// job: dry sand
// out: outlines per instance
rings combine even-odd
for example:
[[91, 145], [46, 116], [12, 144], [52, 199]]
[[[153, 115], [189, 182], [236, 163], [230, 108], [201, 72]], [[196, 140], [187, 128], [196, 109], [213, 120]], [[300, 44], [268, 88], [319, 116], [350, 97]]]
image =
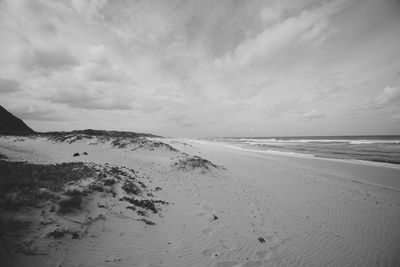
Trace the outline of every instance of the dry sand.
[[[156, 225], [149, 225], [137, 220], [139, 215], [108, 195], [93, 195], [83, 209], [70, 215], [77, 220], [101, 214], [103, 219], [95, 221], [85, 228], [85, 235], [78, 239], [66, 237], [53, 240], [42, 234], [32, 234], [35, 246], [40, 246], [45, 255], [26, 255], [6, 250], [7, 244], [3, 244], [0, 257], [3, 266], [337, 266], [400, 266], [400, 169], [386, 166], [377, 166], [329, 160], [287, 157], [236, 150], [214, 143], [200, 142], [194, 140], [160, 139], [178, 150], [174, 151], [163, 146], [153, 148], [113, 147], [107, 142], [94, 144], [93, 140], [81, 140], [70, 144], [66, 142], [52, 142], [44, 138], [2, 138], [0, 140], [0, 152], [12, 160], [40, 163], [56, 163], [78, 161], [125, 166], [138, 171], [152, 188], [158, 186], [163, 189], [154, 193], [157, 198], [170, 202], [157, 214], [147, 215]], [[182, 168], [181, 161], [189, 155], [196, 155], [211, 161], [217, 168], [205, 162], [200, 168]], [[33, 209], [12, 216], [40, 216]], [[107, 209], [100, 209], [94, 204], [100, 201], [107, 203]], [[73, 153], [88, 151], [88, 156], [72, 157]]]

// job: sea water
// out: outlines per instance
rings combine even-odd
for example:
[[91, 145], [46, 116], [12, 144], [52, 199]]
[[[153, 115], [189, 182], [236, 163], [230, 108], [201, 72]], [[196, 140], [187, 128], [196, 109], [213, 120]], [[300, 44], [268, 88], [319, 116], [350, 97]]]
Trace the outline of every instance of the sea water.
[[388, 135], [386, 136], [310, 136], [288, 137], [235, 137], [213, 138], [211, 140], [225, 143], [231, 147], [241, 149], [262, 151], [272, 153], [289, 154], [339, 159], [350, 160], [358, 160], [370, 162], [377, 162], [400, 165], [400, 135]]

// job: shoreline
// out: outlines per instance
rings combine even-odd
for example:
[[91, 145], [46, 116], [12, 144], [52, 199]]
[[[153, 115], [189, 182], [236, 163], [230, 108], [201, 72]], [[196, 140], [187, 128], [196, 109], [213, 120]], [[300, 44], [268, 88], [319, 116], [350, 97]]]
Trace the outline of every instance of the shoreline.
[[[82, 195], [81, 209], [75, 209], [62, 218], [42, 207], [33, 207], [15, 212], [6, 211], [7, 218], [44, 223], [43, 234], [38, 235], [34, 226], [31, 233], [22, 240], [29, 240], [29, 249], [23, 251], [37, 255], [25, 255], [17, 252], [10, 255], [0, 253], [0, 257], [10, 266], [52, 266], [60, 264], [64, 266], [202, 266], [230, 267], [293, 266], [398, 266], [400, 259], [398, 255], [400, 222], [399, 218], [400, 196], [398, 191], [356, 181], [352, 178], [376, 180], [379, 175], [387, 178], [398, 174], [398, 169], [310, 158], [291, 157], [237, 150], [218, 145], [183, 139], [158, 139], [151, 141], [121, 139], [117, 144], [114, 140], [103, 141], [90, 138], [81, 140], [56, 142], [44, 139], [0, 139], [0, 151], [12, 161], [23, 160], [31, 163], [50, 164], [80, 162], [113, 172], [114, 177], [104, 178], [102, 174], [68, 185], [70, 189], [81, 188], [88, 196]], [[142, 182], [151, 190], [141, 197], [137, 191]], [[160, 208], [155, 214], [151, 202], [142, 202], [154, 195], [153, 204]], [[89, 192], [86, 187], [94, 189], [99, 188], [101, 192]], [[136, 181], [138, 186], [125, 182], [129, 180]], [[66, 226], [55, 231], [57, 224]], [[82, 155], [76, 157], [72, 156], [77, 152]], [[63, 200], [65, 193], [59, 192]], [[112, 186], [110, 178], [116, 181]], [[114, 199], [112, 192], [117, 194]]]
[[[248, 149], [229, 145], [220, 142], [197, 140], [193, 139], [183, 139], [187, 142], [192, 142], [197, 144], [212, 145], [231, 150], [240, 152], [249, 153], [255, 157], [265, 155], [268, 159], [279, 158], [294, 159], [298, 161], [297, 166], [300, 167], [313, 167], [321, 170], [322, 166], [317, 163], [322, 163], [323, 165], [328, 167], [331, 171], [335, 170], [338, 176], [342, 175], [349, 180], [353, 180], [367, 184], [381, 187], [393, 190], [400, 191], [400, 169], [400, 165], [376, 162], [360, 160], [344, 159], [329, 158], [313, 156], [308, 154], [288, 153], [284, 152], [280, 153], [271, 153], [268, 151]], [[381, 172], [387, 175], [383, 178], [377, 178]], [[344, 173], [349, 171], [354, 177], [344, 174]], [[362, 171], [360, 174], [360, 168], [368, 169], [368, 171]], [[339, 172], [344, 167], [345, 171]]]
[[358, 164], [369, 165], [382, 166], [390, 168], [396, 168], [400, 169], [400, 164], [390, 163], [377, 161], [373, 161], [357, 159], [336, 158], [320, 156], [304, 153], [291, 152], [287, 151], [271, 150], [251, 149], [233, 145], [229, 144], [225, 142], [197, 140], [198, 139], [184, 139], [187, 140], [191, 140], [194, 142], [203, 143], [201, 142], [213, 144], [212, 143], [229, 148], [239, 150], [258, 153], [262, 153], [280, 156], [311, 158], [317, 159], [337, 161], [346, 162], [350, 162]]

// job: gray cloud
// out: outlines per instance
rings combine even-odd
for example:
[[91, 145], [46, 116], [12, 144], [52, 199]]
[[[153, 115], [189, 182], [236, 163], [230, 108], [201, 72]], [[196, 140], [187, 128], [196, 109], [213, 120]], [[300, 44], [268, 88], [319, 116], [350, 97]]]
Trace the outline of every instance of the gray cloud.
[[300, 98], [292, 98], [284, 100], [283, 100], [276, 103], [268, 107], [263, 109], [262, 114], [264, 119], [272, 119], [279, 118], [285, 116], [289, 114], [296, 114], [294, 110], [298, 103], [302, 101]]
[[73, 66], [78, 65], [78, 60], [71, 55], [69, 53], [67, 50], [59, 50], [61, 51], [54, 50], [50, 50], [53, 48], [45, 48], [43, 49], [37, 49], [28, 54], [25, 60], [26, 66], [29, 69], [43, 69], [53, 71], [60, 69], [67, 68]]
[[19, 117], [24, 120], [43, 121], [56, 121], [63, 120], [63, 118], [57, 114], [56, 110], [49, 108], [40, 107], [36, 106], [17, 106], [11, 108], [11, 111]]
[[75, 108], [86, 109], [90, 110], [94, 109], [103, 110], [127, 110], [132, 109], [131, 100], [123, 96], [108, 96], [100, 91], [96, 90], [89, 90], [83, 87], [78, 89], [74, 89], [56, 90], [52, 95], [42, 98], [53, 103], [64, 104], [70, 107]]
[[[244, 134], [248, 130], [255, 135], [296, 133], [309, 134], [332, 125], [350, 125], [358, 131], [387, 127], [387, 131], [391, 131], [394, 117], [399, 112], [397, 90], [389, 89], [377, 92], [375, 88], [384, 88], [387, 84], [400, 85], [398, 48], [400, 44], [400, 19], [397, 12], [399, 5], [396, 1], [316, 0], [183, 1], [179, 0], [130, 1], [82, 0], [51, 1], [31, 0], [2, 0], [0, 4], [0, 76], [16, 81], [1, 87], [2, 100], [13, 106], [37, 107], [20, 114], [38, 119], [47, 117], [45, 110], [36, 108], [44, 104], [58, 112], [76, 118], [84, 111], [90, 115], [92, 127], [127, 127], [131, 125], [169, 135], [225, 135]], [[365, 99], [363, 110], [383, 110], [375, 113], [380, 119], [380, 125], [366, 117], [372, 112], [361, 112], [359, 107], [361, 96]], [[356, 117], [368, 122], [364, 127], [352, 123]], [[122, 118], [120, 124], [115, 124], [115, 118]], [[314, 118], [316, 123], [303, 123]], [[38, 121], [37, 125], [51, 125]]]
[[20, 84], [18, 81], [11, 79], [0, 79], [0, 93], [8, 93], [15, 92], [20, 90]]
[[124, 101], [115, 99], [109, 99], [111, 100], [105, 99], [101, 99], [103, 100], [92, 100], [86, 103], [79, 102], [71, 103], [68, 105], [71, 107], [75, 107], [85, 109], [110, 110], [128, 110], [132, 109], [132, 105], [128, 101]]

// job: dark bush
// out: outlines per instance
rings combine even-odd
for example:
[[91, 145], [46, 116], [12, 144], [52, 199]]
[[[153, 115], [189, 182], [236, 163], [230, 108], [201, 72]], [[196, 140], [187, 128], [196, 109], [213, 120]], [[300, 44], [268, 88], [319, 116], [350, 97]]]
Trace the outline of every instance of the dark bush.
[[0, 172], [1, 176], [0, 183], [0, 192], [4, 192], [15, 191], [19, 189], [27, 188], [31, 189], [38, 188], [46, 188], [51, 191], [59, 191], [63, 189], [65, 183], [93, 176], [95, 174], [95, 170], [91, 167], [86, 166], [85, 164], [77, 162], [73, 163], [67, 163], [46, 165], [38, 164], [32, 164], [21, 162], [11, 162], [0, 160]]
[[142, 190], [133, 182], [129, 180], [126, 180], [123, 185], [122, 188], [125, 192], [129, 194], [133, 194], [137, 195], [141, 194]]
[[16, 231], [23, 230], [30, 226], [32, 222], [28, 220], [8, 219], [10, 220], [4, 221], [1, 218], [0, 220], [0, 227], [2, 232], [5, 233], [9, 231]]
[[148, 225], [155, 225], [155, 223], [144, 218], [140, 218], [142, 219], [139, 219], [139, 221], [142, 221]]
[[59, 212], [62, 214], [66, 214], [70, 212], [75, 209], [80, 209], [81, 205], [82, 197], [79, 195], [75, 195], [73, 196], [69, 196], [62, 199], [58, 201], [59, 208], [58, 211]]
[[141, 200], [133, 198], [125, 197], [124, 197], [119, 200], [123, 201], [127, 201], [132, 204], [138, 207], [150, 210], [154, 213], [157, 213], [158, 211], [155, 206], [154, 203], [158, 203], [156, 201], [152, 200]]
[[127, 209], [136, 210], [138, 209], [134, 206], [128, 206]]
[[137, 210], [137, 214], [141, 216], [146, 216], [146, 212], [141, 210]]
[[115, 184], [117, 182], [113, 179], [105, 179], [103, 182], [104, 186], [111, 186]]
[[103, 192], [104, 190], [103, 186], [99, 184], [94, 182], [95, 183], [91, 183], [89, 186], [89, 190], [94, 191]]
[[58, 228], [52, 231], [47, 234], [48, 237], [56, 239], [64, 237], [66, 234], [70, 234], [72, 237], [72, 239], [76, 239], [79, 238], [79, 232], [75, 230], [66, 229], [62, 229]]
[[203, 158], [196, 156], [191, 156], [193, 157], [188, 157], [181, 159], [180, 159], [171, 166], [182, 170], [193, 170], [199, 168], [203, 170], [209, 170], [212, 168], [219, 168], [218, 166], [207, 160]]

